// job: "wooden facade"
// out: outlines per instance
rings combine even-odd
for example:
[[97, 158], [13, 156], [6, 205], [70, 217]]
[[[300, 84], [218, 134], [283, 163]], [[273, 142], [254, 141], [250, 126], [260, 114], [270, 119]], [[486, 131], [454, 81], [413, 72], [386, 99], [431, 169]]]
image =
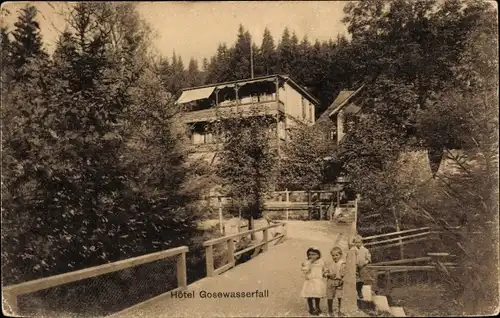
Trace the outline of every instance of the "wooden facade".
[[277, 144], [286, 141], [288, 129], [298, 125], [313, 125], [315, 120], [315, 107], [319, 102], [304, 89], [287, 76], [283, 75], [272, 75], [261, 77], [184, 89], [177, 102], [185, 107], [185, 111], [182, 117], [183, 122], [188, 126], [193, 147], [197, 153], [204, 153], [207, 160], [212, 160], [214, 155], [220, 148], [220, 141], [210, 132], [210, 125], [221, 118], [235, 116], [268, 116], [274, 119], [275, 124], [270, 128], [276, 135]]

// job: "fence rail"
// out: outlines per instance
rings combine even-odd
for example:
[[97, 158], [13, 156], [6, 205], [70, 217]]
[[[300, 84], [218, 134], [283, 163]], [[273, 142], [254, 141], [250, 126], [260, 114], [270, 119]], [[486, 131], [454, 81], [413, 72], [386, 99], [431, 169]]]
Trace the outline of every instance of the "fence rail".
[[437, 233], [433, 231], [428, 227], [422, 227], [422, 228], [406, 230], [371, 236], [363, 238], [363, 242], [366, 247], [373, 250], [386, 248], [396, 246], [400, 246], [408, 244], [422, 241], [427, 240], [432, 236]]
[[[206, 260], [206, 266], [207, 276], [210, 277], [217, 275], [235, 266], [236, 262], [236, 257], [246, 252], [261, 248], [265, 251], [267, 251], [270, 242], [277, 240], [281, 240], [286, 237], [286, 223], [277, 223], [264, 227], [250, 230], [214, 239], [206, 241], [202, 244], [205, 248]], [[242, 250], [235, 252], [235, 240], [261, 231], [263, 232], [263, 240], [259, 243]], [[221, 243], [226, 244], [226, 247], [228, 263], [218, 268], [214, 268], [214, 255], [213, 251], [214, 245], [221, 244]], [[269, 229], [276, 228], [282, 226], [284, 230], [282, 234], [277, 235], [273, 238], [269, 240]]]
[[[386, 284], [385, 288], [387, 293], [390, 293], [392, 286], [391, 274], [398, 273], [405, 273], [419, 271], [427, 272], [428, 277], [429, 279], [432, 272], [449, 271], [446, 269], [455, 269], [459, 266], [457, 263], [446, 261], [456, 256], [448, 253], [427, 253], [428, 256], [409, 259], [405, 259], [375, 263], [368, 265], [366, 269], [373, 271], [376, 277], [383, 275], [385, 276]], [[422, 264], [420, 265], [414, 265], [416, 264]]]
[[394, 232], [393, 232], [382, 234], [372, 236], [364, 237], [363, 240], [365, 242], [369, 240], [377, 239], [379, 238], [397, 235], [404, 234], [412, 232], [423, 231], [428, 231], [431, 229], [428, 227], [421, 227], [423, 228], [412, 229]]
[[186, 254], [189, 250], [187, 246], [181, 246], [179, 247], [144, 255], [115, 262], [57, 275], [8, 286], [3, 288], [2, 291], [4, 297], [4, 301], [13, 314], [19, 312], [18, 303], [18, 296], [34, 292], [93, 277], [137, 266], [143, 264], [171, 257], [177, 257], [177, 262], [176, 266], [178, 287], [173, 291], [183, 289], [187, 286], [186, 263]]

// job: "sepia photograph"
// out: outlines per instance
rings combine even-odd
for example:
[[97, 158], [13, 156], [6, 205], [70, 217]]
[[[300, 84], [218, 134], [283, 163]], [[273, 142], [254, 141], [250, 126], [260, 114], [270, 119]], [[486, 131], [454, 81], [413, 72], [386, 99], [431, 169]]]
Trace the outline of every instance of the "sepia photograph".
[[325, 1], [14, 1], [1, 3], [1, 287], [3, 316], [12, 317], [116, 318], [157, 317], [384, 317], [498, 316], [500, 310], [499, 205], [499, 122], [498, 3], [490, 0], [391, 0]]

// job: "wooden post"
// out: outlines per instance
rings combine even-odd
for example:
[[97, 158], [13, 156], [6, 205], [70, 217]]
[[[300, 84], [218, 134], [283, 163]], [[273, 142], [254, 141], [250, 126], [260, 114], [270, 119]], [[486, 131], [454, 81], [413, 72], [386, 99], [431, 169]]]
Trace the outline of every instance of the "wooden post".
[[16, 316], [20, 314], [19, 312], [17, 295], [13, 293], [9, 292], [2, 291], [3, 295], [3, 301], [4, 305], [3, 308], [6, 308], [5, 312], [13, 316]]
[[[285, 201], [287, 206], [288, 206], [289, 203], [289, 193], [288, 189], [285, 189]], [[286, 209], [286, 220], [289, 220], [289, 211], [288, 207]]]
[[357, 195], [355, 199], [354, 215], [353, 230], [353, 239], [357, 234], [357, 228], [358, 210], [358, 205], [359, 195]]
[[[278, 157], [280, 157], [280, 144], [279, 127], [279, 113], [277, 113], [276, 116], [276, 133], [277, 147]], [[279, 165], [281, 161], [282, 160], [278, 160], [277, 163]], [[278, 168], [279, 170], [279, 167]]]
[[235, 85], [234, 88], [235, 92], [236, 104], [238, 105], [240, 104], [239, 95], [238, 97], [238, 92], [239, 88], [238, 85]]
[[276, 96], [277, 108], [279, 108], [279, 79], [277, 75], [275, 84], [276, 92]]
[[186, 253], [182, 253], [177, 256], [177, 267], [176, 265], [177, 277], [178, 287], [185, 288], [187, 287], [187, 279], [186, 258]]
[[346, 261], [346, 273], [344, 277], [343, 297], [342, 302], [342, 311], [345, 313], [354, 313], [357, 309], [357, 302], [356, 279], [356, 253], [354, 248], [350, 248], [347, 254]]
[[234, 242], [232, 238], [230, 238], [227, 242], [227, 247], [228, 263], [234, 263], [235, 261], [234, 251], [235, 249]]
[[266, 251], [268, 250], [268, 240], [269, 242], [268, 233], [268, 229], [264, 229], [263, 232], [263, 240], [264, 244], [263, 246], [263, 250]]
[[[395, 219], [396, 231], [399, 232], [401, 231], [400, 224], [400, 214], [398, 218], [398, 216], [396, 210], [393, 205], [393, 207], [391, 207], [393, 214], [393, 215]], [[404, 251], [403, 242], [401, 238], [398, 242], [399, 242], [400, 255], [400, 259], [404, 259]], [[405, 283], [406, 284], [408, 284], [408, 275], [406, 271], [403, 275]], [[400, 238], [401, 236], [399, 233], [397, 237]]]
[[223, 222], [222, 205], [221, 198], [222, 197], [218, 196], [219, 208], [218, 207], [219, 213], [219, 223], [220, 233], [223, 234], [224, 234]]
[[328, 218], [331, 222], [332, 219], [334, 206], [333, 208], [333, 205], [334, 201], [333, 200], [333, 192], [330, 199], [330, 206], [328, 212], [329, 215]]
[[307, 191], [308, 195], [308, 219], [311, 220], [311, 216], [312, 214], [311, 209], [312, 211], [311, 204], [311, 191], [309, 190]]
[[386, 284], [385, 288], [386, 292], [385, 291], [386, 295], [390, 295], [392, 288], [392, 287], [391, 271], [387, 270], [385, 273]]
[[207, 246], [206, 246], [205, 250], [206, 254], [206, 265], [207, 277], [213, 277], [214, 275], [214, 267], [213, 250], [213, 246], [211, 245]]

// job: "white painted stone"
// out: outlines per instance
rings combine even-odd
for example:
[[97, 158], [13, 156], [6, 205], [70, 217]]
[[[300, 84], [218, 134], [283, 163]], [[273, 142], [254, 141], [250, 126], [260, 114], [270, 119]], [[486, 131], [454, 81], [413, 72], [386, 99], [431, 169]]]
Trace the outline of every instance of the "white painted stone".
[[387, 300], [386, 296], [381, 296], [377, 295], [372, 297], [372, 300], [375, 305], [377, 311], [384, 312], [391, 312], [390, 307]]
[[366, 301], [371, 302], [372, 300], [372, 290], [371, 285], [363, 285], [362, 290], [363, 300]]
[[398, 317], [406, 317], [406, 315], [403, 308], [401, 307], [390, 307], [391, 313], [393, 316]]

